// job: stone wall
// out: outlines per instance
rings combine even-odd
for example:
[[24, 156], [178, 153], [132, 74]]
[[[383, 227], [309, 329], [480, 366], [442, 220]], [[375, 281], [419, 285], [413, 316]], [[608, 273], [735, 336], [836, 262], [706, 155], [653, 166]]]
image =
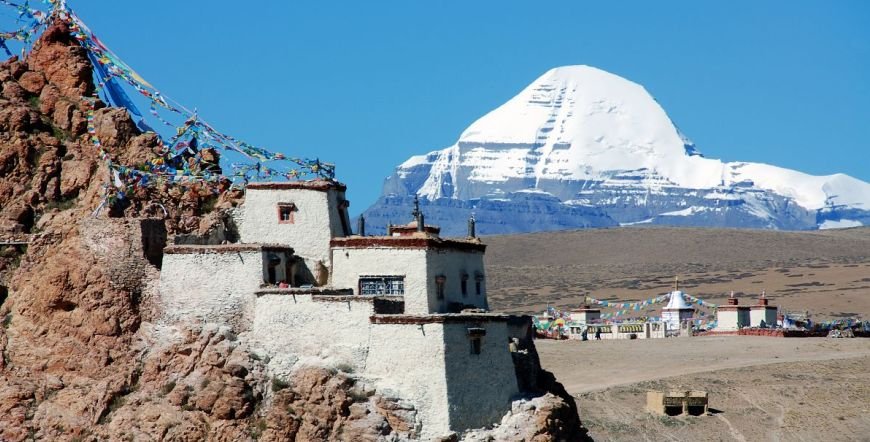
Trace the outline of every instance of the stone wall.
[[445, 373], [446, 368], [443, 324], [373, 324], [371, 330], [370, 348], [366, 364], [366, 374], [374, 378], [380, 392], [390, 397], [402, 398], [413, 402], [417, 411], [419, 420], [427, 424], [420, 429], [421, 439], [428, 440], [448, 433], [450, 429], [449, 408]]
[[[510, 410], [512, 400], [519, 392], [514, 364], [508, 348], [509, 334], [506, 322], [484, 322], [470, 321], [456, 324], [452, 323], [444, 324], [445, 354], [445, 361], [450, 428], [454, 430], [461, 430], [484, 427], [499, 421], [504, 414]], [[485, 330], [485, 334], [482, 338], [480, 354], [473, 354], [471, 350], [469, 328], [481, 328]]]
[[[512, 400], [519, 392], [514, 365], [508, 346], [509, 331], [506, 318], [493, 319], [474, 315], [452, 315], [447, 318], [402, 315], [395, 318], [377, 316], [371, 327], [370, 348], [366, 364], [366, 375], [374, 378], [379, 389], [413, 401], [419, 417], [426, 424], [420, 428], [424, 439], [440, 436], [451, 432], [483, 427], [496, 423], [510, 410]], [[471, 336], [477, 334], [481, 340], [479, 355], [472, 352]]]
[[[488, 309], [484, 263], [483, 261], [484, 253], [473, 251], [462, 251], [446, 249], [427, 250], [429, 285], [429, 312], [447, 312], [451, 310], [451, 305], [468, 305], [484, 309]], [[435, 294], [435, 278], [439, 275], [445, 276], [445, 300], [438, 300]], [[461, 283], [462, 275], [467, 275], [467, 294], [462, 296]], [[475, 280], [477, 276], [481, 276], [481, 295], [476, 294]]]
[[777, 310], [775, 306], [751, 306], [749, 316], [750, 316], [748, 326], [755, 327], [760, 327], [763, 319], [766, 327], [775, 327], [777, 323]]
[[[359, 291], [358, 282], [361, 275], [386, 276], [404, 276], [405, 298], [405, 313], [412, 314], [445, 313], [450, 310], [451, 305], [467, 305], [480, 308], [488, 308], [482, 252], [461, 250], [387, 247], [373, 248], [354, 248], [334, 247], [333, 252], [333, 267], [332, 285], [341, 288], [352, 288], [357, 295]], [[445, 298], [440, 300], [437, 297], [436, 276], [445, 276]], [[467, 275], [467, 295], [463, 296], [461, 289], [461, 279], [463, 274]], [[475, 279], [479, 274], [482, 278], [481, 283], [481, 295], [476, 294]]]
[[[238, 214], [240, 239], [242, 243], [272, 243], [293, 246], [297, 256], [304, 258], [309, 269], [314, 273], [317, 260], [329, 268], [330, 250], [330, 240], [334, 237], [345, 237], [341, 219], [343, 215], [339, 208], [340, 201], [344, 201], [344, 192], [336, 189], [315, 190], [307, 189], [258, 189], [250, 188], [246, 190], [245, 203]], [[278, 203], [292, 203], [296, 206], [292, 223], [279, 222]]]
[[355, 294], [359, 294], [358, 280], [361, 275], [385, 276], [404, 276], [405, 302], [405, 312], [411, 314], [423, 314], [431, 312], [428, 301], [429, 291], [429, 283], [426, 279], [426, 264], [427, 254], [425, 249], [415, 248], [333, 248], [333, 266], [332, 285], [338, 288], [352, 288]]
[[745, 318], [748, 314], [748, 307], [724, 306], [720, 306], [717, 312], [717, 322], [716, 331], [735, 331], [747, 325], [746, 318]]
[[254, 293], [264, 281], [264, 272], [263, 251], [255, 248], [239, 248], [239, 250], [218, 252], [203, 250], [199, 253], [166, 253], [163, 258], [163, 268], [160, 275], [160, 285], [161, 301], [167, 320], [197, 320], [238, 325], [243, 329], [247, 328], [253, 307]]
[[373, 299], [342, 296], [318, 295], [296, 290], [258, 294], [251, 330], [251, 337], [258, 347], [266, 351], [270, 358], [269, 368], [274, 374], [288, 375], [300, 358], [312, 357], [317, 358], [325, 365], [333, 367], [351, 366], [356, 371], [363, 371], [368, 352], [370, 317], [374, 312]]

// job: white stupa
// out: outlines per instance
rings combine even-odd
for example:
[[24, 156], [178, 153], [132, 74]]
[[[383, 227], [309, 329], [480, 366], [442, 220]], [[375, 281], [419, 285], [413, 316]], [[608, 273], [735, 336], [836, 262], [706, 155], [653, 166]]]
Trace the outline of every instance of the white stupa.
[[669, 302], [662, 310], [662, 321], [666, 323], [668, 330], [679, 330], [682, 322], [693, 318], [695, 309], [688, 304], [684, 297], [684, 293], [678, 289], [678, 280], [675, 280], [675, 290], [669, 293]]

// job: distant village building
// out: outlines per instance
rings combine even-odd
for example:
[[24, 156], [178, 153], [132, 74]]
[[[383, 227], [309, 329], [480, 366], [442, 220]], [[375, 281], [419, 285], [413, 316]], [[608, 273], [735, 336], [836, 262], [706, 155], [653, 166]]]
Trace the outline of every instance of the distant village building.
[[647, 391], [647, 410], [652, 413], [660, 415], [676, 416], [681, 415], [692, 415], [697, 416], [709, 414], [708, 403], [709, 399], [707, 391], [671, 391], [667, 392], [653, 391]]
[[675, 288], [675, 290], [669, 293], [669, 302], [662, 310], [662, 320], [665, 324], [668, 330], [680, 330], [682, 326], [686, 321], [690, 322], [693, 320], [695, 309], [687, 303], [683, 296], [683, 292]]
[[[663, 322], [657, 321], [650, 321], [648, 322], [624, 322], [608, 324], [592, 324], [587, 326], [586, 331], [591, 340], [597, 331], [602, 340], [639, 339], [666, 338], [666, 326]], [[571, 338], [577, 339], [578, 337], [572, 334]]]
[[726, 305], [719, 306], [717, 310], [717, 325], [714, 331], [736, 331], [746, 327], [756, 327], [773, 328], [777, 326], [777, 307], [770, 305], [763, 291], [756, 305], [739, 305], [739, 301], [732, 292]]
[[758, 300], [757, 304], [750, 307], [750, 326], [754, 327], [769, 328], [775, 328], [777, 325], [777, 306], [769, 305], [769, 302], [764, 291], [763, 290]]
[[591, 307], [588, 305], [583, 305], [582, 307], [574, 309], [570, 311], [570, 320], [572, 325], [577, 326], [584, 326], [588, 324], [596, 323], [601, 320], [601, 313], [600, 309]]
[[[228, 323], [248, 334], [269, 358], [269, 369], [277, 375], [287, 375], [298, 365], [313, 360], [348, 368], [375, 383], [379, 389], [411, 401], [417, 411], [421, 437], [428, 439], [454, 431], [484, 427], [500, 421], [525, 382], [515, 364], [523, 363], [517, 351], [530, 345], [531, 317], [488, 313], [484, 260], [485, 246], [475, 235], [473, 222], [469, 223], [469, 236], [462, 239], [441, 239], [438, 227], [426, 225], [420, 207], [415, 207], [411, 224], [390, 227], [387, 236], [360, 236], [351, 231], [344, 184], [328, 180], [248, 184], [244, 204], [235, 216], [241, 242], [229, 244], [175, 245], [166, 248], [159, 287], [166, 316]], [[362, 219], [358, 231], [365, 231]]]

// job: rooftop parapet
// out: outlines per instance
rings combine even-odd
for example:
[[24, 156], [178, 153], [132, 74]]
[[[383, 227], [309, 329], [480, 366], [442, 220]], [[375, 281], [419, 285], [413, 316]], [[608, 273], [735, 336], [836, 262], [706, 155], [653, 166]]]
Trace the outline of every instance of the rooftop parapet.
[[268, 295], [283, 295], [287, 296], [300, 295], [323, 296], [353, 296], [353, 289], [339, 289], [331, 287], [286, 287], [282, 288], [276, 287], [269, 287], [255, 291], [255, 295], [259, 296]]
[[173, 245], [167, 246], [164, 250], [164, 254], [202, 254], [215, 253], [213, 254], [262, 251], [276, 251], [293, 253], [294, 251], [292, 247], [286, 245], [276, 244], [245, 243], [241, 244], [200, 245]]
[[492, 313], [475, 313], [471, 314], [463, 313], [456, 313], [454, 314], [405, 315], [380, 315], [376, 314], [371, 317], [371, 322], [375, 324], [425, 324], [448, 323], [489, 322], [509, 322], [518, 316], [512, 315]]
[[330, 245], [333, 248], [387, 248], [410, 249], [439, 249], [452, 250], [485, 252], [487, 246], [476, 239], [472, 240], [444, 239], [435, 237], [421, 236], [380, 236], [365, 237], [353, 236], [355, 237], [335, 238], [331, 240]]
[[246, 189], [253, 190], [276, 190], [299, 189], [322, 191], [327, 191], [331, 189], [335, 189], [341, 191], [345, 191], [347, 187], [345, 184], [334, 180], [320, 179], [315, 180], [278, 182], [264, 182], [250, 183], [246, 185]]

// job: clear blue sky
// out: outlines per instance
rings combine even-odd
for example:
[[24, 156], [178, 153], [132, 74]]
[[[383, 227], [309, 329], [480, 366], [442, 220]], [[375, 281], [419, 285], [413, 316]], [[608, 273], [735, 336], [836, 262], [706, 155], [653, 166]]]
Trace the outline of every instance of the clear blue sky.
[[559, 65], [586, 64], [607, 70], [644, 85], [706, 156], [722, 159], [765, 162], [817, 174], [843, 172], [870, 182], [870, 1], [627, 1], [593, 2], [467, 1], [293, 2], [289, 1], [67, 0], [103, 41], [160, 90], [198, 112], [221, 130], [273, 150], [337, 162], [338, 178], [348, 183], [355, 214], [376, 200], [384, 177], [409, 156], [449, 146], [470, 123], [508, 99], [545, 71]]

